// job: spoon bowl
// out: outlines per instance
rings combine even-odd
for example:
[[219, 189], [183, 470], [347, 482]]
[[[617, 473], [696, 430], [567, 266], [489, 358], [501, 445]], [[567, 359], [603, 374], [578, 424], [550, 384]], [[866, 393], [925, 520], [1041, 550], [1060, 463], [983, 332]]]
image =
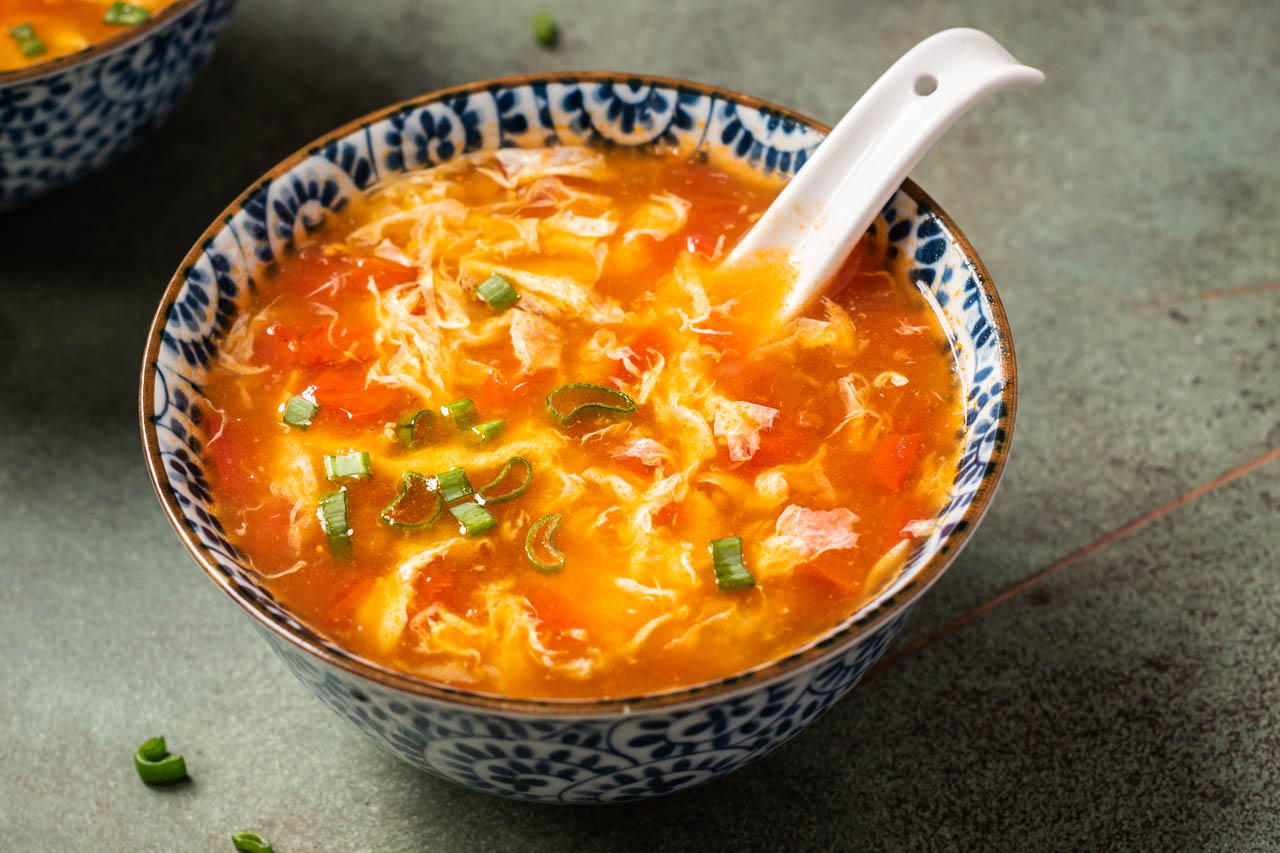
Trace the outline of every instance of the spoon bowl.
[[1044, 73], [1020, 63], [989, 35], [976, 29], [959, 28], [942, 31], [917, 44], [890, 67], [847, 112], [810, 159], [724, 261], [722, 269], [740, 268], [767, 256], [785, 255], [791, 284], [775, 317], [779, 325], [796, 316], [826, 287], [863, 234], [912, 169], [950, 126], [984, 97], [1007, 87], [1040, 85]]

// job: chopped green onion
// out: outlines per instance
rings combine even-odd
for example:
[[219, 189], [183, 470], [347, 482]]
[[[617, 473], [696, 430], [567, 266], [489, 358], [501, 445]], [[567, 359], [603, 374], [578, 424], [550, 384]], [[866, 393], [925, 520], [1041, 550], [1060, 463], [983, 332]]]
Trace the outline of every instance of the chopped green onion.
[[460, 468], [454, 468], [436, 475], [439, 491], [445, 501], [450, 502], [474, 495], [474, 490], [464, 469]]
[[[562, 520], [561, 514], [548, 514], [533, 522], [526, 535], [525, 554], [534, 567], [544, 572], [554, 573], [562, 570], [565, 565], [565, 556], [555, 547], [554, 537]], [[546, 559], [538, 555], [538, 551], [542, 552]]]
[[352, 451], [336, 455], [324, 455], [323, 460], [324, 468], [327, 479], [335, 480], [347, 477], [368, 477], [372, 474], [369, 454], [365, 451]]
[[183, 756], [168, 753], [165, 739], [161, 736], [147, 740], [135, 751], [135, 767], [142, 780], [149, 784], [163, 785], [180, 781], [188, 776]]
[[452, 418], [457, 429], [464, 430], [472, 426], [477, 421], [477, 413], [475, 405], [469, 398], [463, 398], [441, 407], [441, 415]]
[[493, 515], [487, 510], [473, 502], [466, 502], [449, 507], [449, 511], [461, 525], [461, 529], [466, 532], [470, 538], [496, 527], [497, 522]]
[[580, 417], [590, 414], [603, 413], [628, 417], [636, 411], [636, 404], [630, 396], [616, 389], [601, 385], [586, 383], [570, 383], [554, 389], [546, 398], [546, 407], [550, 415], [562, 425], [570, 423]]
[[311, 424], [314, 417], [320, 409], [318, 404], [302, 396], [295, 395], [289, 399], [285, 407], [282, 420], [287, 425], [304, 430]]
[[[533, 467], [529, 461], [523, 457], [515, 456], [508, 460], [501, 471], [495, 479], [478, 490], [477, 497], [477, 502], [485, 505], [509, 501], [524, 493], [531, 481], [533, 473]], [[508, 475], [515, 467], [523, 470], [519, 484], [503, 485], [508, 483]]]
[[320, 498], [319, 515], [331, 553], [338, 558], [344, 558], [350, 555], [352, 548], [347, 509], [346, 490], [340, 490]]
[[720, 591], [729, 591], [750, 588], [755, 585], [755, 579], [745, 566], [742, 554], [742, 541], [740, 537], [730, 537], [711, 541], [713, 563]]
[[233, 834], [232, 839], [235, 849], [244, 853], [273, 853], [273, 848], [267, 840], [257, 833], [246, 831]]
[[416, 472], [406, 471], [402, 476], [402, 486], [395, 498], [380, 512], [380, 519], [391, 527], [401, 529], [418, 529], [428, 526], [438, 518], [444, 507], [444, 502], [433, 481]]
[[128, 26], [136, 26], [148, 20], [150, 16], [149, 10], [124, 2], [113, 2], [107, 11], [103, 19], [105, 24]]
[[521, 297], [508, 280], [501, 275], [495, 274], [475, 288], [477, 295], [487, 303], [496, 311], [500, 313], [515, 304]]
[[471, 429], [472, 434], [476, 437], [479, 443], [487, 442], [495, 438], [504, 430], [506, 423], [504, 419], [497, 419], [475, 425]]
[[397, 439], [402, 447], [410, 449], [421, 443], [434, 432], [435, 424], [435, 415], [431, 410], [424, 409], [407, 413], [397, 421], [396, 432]]
[[545, 47], [553, 46], [557, 39], [558, 31], [554, 20], [548, 12], [543, 11], [534, 14], [531, 20], [531, 32], [536, 42]]
[[33, 27], [29, 22], [10, 28], [9, 33], [15, 40], [22, 55], [27, 58], [32, 58], [46, 53], [46, 46], [36, 34]]

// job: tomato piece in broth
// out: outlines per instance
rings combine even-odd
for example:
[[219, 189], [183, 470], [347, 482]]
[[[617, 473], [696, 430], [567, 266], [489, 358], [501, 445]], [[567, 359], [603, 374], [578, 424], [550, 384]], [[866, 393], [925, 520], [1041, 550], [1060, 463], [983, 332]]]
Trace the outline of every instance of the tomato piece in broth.
[[903, 484], [919, 459], [923, 437], [917, 433], [885, 436], [878, 441], [872, 455], [872, 477], [878, 484], [894, 492], [901, 490]]
[[311, 380], [315, 401], [321, 406], [340, 410], [351, 424], [366, 424], [394, 417], [398, 406], [402, 406], [403, 396], [397, 391], [367, 380], [368, 365], [357, 363], [327, 369]]

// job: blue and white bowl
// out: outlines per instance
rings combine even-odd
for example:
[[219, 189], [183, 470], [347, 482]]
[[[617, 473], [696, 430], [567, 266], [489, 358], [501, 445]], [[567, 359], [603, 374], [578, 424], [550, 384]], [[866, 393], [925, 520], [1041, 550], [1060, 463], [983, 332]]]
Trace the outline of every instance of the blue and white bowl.
[[965, 449], [937, 527], [887, 589], [818, 640], [778, 660], [712, 683], [623, 699], [535, 701], [504, 698], [436, 685], [364, 661], [298, 621], [264, 588], [228, 540], [214, 511], [201, 453], [207, 434], [203, 380], [231, 323], [250, 300], [255, 281], [352, 199], [395, 177], [486, 148], [572, 144], [663, 146], [764, 172], [794, 175], [824, 136], [825, 127], [792, 112], [737, 93], [674, 80], [609, 74], [581, 74], [494, 80], [455, 88], [383, 109], [322, 138], [274, 168], [222, 213], [185, 257], [165, 294], [150, 331], [142, 374], [140, 413], [147, 461], [158, 496], [176, 531], [206, 573], [250, 614], [261, 634], [296, 676], [326, 704], [399, 758], [426, 771], [480, 790], [516, 798], [559, 803], [594, 803], [630, 800], [682, 790], [743, 766], [792, 738], [858, 682], [889, 644], [913, 604], [952, 561], [988, 507], [1005, 461], [1014, 418], [1016, 368], [1005, 315], [979, 258], [949, 217], [910, 181], [897, 192], [877, 222], [893, 251], [910, 258], [910, 278], [935, 299], [953, 345], [966, 400]]
[[90, 174], [136, 143], [169, 113], [210, 57], [236, 0], [179, 0], [148, 21], [80, 51], [21, 69], [0, 72], [0, 211], [15, 208], [41, 194]]

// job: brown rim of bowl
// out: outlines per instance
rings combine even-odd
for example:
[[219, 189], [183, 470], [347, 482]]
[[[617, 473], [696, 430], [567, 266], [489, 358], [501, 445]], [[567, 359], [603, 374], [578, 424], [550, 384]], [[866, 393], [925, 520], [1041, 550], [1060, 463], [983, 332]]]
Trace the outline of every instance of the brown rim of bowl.
[[124, 47], [136, 39], [141, 39], [188, 9], [211, 0], [177, 0], [146, 21], [100, 41], [91, 44], [77, 51], [17, 69], [0, 70], [0, 87], [65, 70], [71, 66], [90, 60]]
[[898, 613], [925, 592], [953, 562], [988, 509], [1004, 469], [1012, 439], [1017, 397], [1017, 371], [1007, 317], [984, 265], [970, 243], [947, 214], [909, 178], [900, 188], [939, 218], [973, 266], [973, 273], [986, 287], [993, 323], [1002, 335], [1001, 365], [1004, 375], [1005, 413], [996, 421], [1006, 435], [993, 454], [994, 471], [985, 475], [965, 519], [967, 526], [953, 533], [946, 552], [940, 550], [892, 597], [872, 599], [849, 615], [858, 619], [817, 638], [794, 652], [741, 672], [708, 682], [630, 697], [595, 699], [537, 699], [508, 697], [437, 684], [357, 658], [340, 657], [285, 628], [243, 596], [215, 566], [182, 521], [180, 509], [163, 487], [168, 480], [159, 456], [155, 426], [148, 417], [154, 394], [154, 372], [148, 368], [156, 361], [167, 311], [184, 283], [181, 272], [196, 263], [209, 239], [238, 211], [249, 196], [308, 157], [317, 148], [400, 111], [458, 95], [539, 83], [570, 82], [636, 82], [703, 94], [773, 112], [829, 134], [830, 128], [791, 110], [724, 88], [666, 77], [616, 72], [562, 72], [546, 74], [512, 75], [455, 86], [402, 101], [367, 114], [305, 145], [264, 173], [219, 214], [183, 258], [164, 293], [149, 330], [140, 381], [139, 414], [148, 472], [165, 514], [186, 548], [212, 580], [265, 628], [306, 652], [357, 677], [420, 697], [493, 712], [572, 718], [600, 717], [702, 701], [777, 680], [827, 656], [836, 655]]

